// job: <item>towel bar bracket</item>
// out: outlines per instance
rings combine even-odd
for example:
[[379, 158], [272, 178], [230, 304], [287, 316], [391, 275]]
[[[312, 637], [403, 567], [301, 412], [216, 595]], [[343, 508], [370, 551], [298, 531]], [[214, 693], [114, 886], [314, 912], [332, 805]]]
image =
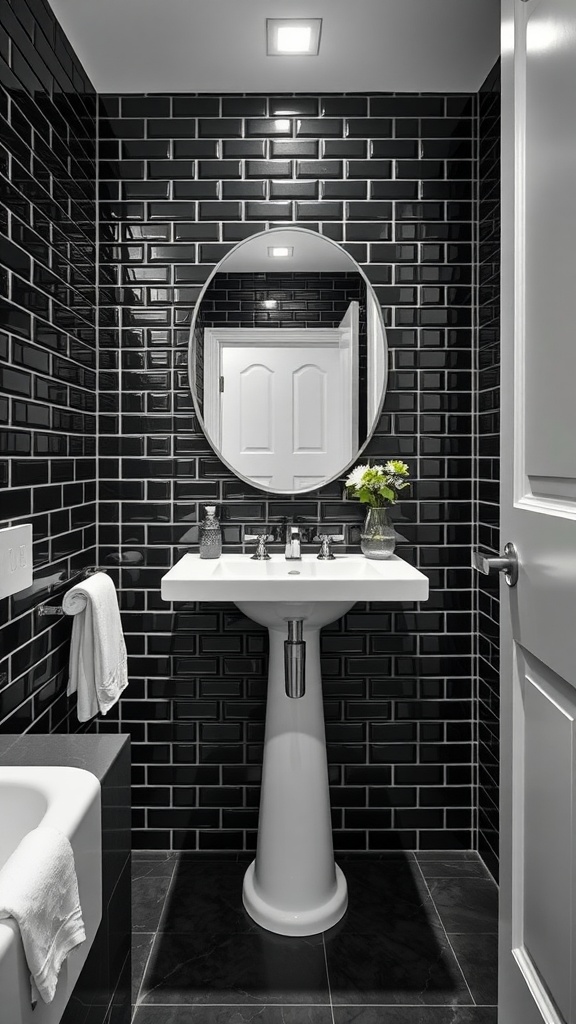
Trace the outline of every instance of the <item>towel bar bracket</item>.
[[[64, 586], [71, 586], [86, 579], [98, 572], [107, 570], [96, 567], [88, 567], [77, 572], [68, 578], [61, 581], [54, 585], [54, 589]], [[47, 602], [43, 602], [35, 608], [37, 617], [61, 616], [66, 615], [61, 605], [52, 605]]]

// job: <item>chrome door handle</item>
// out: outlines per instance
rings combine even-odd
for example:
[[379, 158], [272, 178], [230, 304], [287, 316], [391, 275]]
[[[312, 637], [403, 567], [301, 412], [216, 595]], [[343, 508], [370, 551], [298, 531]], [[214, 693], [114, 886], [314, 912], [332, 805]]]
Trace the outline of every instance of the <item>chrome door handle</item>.
[[514, 544], [510, 542], [505, 545], [504, 551], [504, 555], [500, 557], [492, 557], [480, 551], [474, 551], [472, 555], [472, 567], [484, 575], [488, 575], [493, 572], [503, 572], [508, 586], [513, 587], [517, 584], [518, 578], [518, 554]]

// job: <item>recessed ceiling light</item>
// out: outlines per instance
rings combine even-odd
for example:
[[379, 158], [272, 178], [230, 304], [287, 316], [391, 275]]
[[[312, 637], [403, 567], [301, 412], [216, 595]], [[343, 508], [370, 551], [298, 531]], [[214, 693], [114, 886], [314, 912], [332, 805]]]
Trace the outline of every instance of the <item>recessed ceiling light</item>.
[[277, 246], [273, 247], [268, 247], [268, 256], [274, 258], [289, 258], [293, 257], [293, 247], [283, 246]]
[[267, 19], [267, 55], [317, 55], [319, 50], [322, 19]]

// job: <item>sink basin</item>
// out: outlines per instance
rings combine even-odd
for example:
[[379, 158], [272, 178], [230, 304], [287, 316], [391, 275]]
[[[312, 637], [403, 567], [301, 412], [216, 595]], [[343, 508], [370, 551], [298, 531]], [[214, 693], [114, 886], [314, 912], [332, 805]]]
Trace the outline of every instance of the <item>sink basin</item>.
[[[165, 601], [233, 601], [248, 617], [268, 627], [270, 644], [267, 707], [257, 853], [244, 878], [243, 899], [247, 912], [261, 926], [282, 935], [311, 935], [336, 925], [347, 909], [347, 886], [342, 870], [334, 864], [320, 664], [320, 627], [341, 618], [358, 601], [399, 602], [425, 600], [428, 596], [428, 578], [397, 556], [382, 561], [369, 560], [360, 554], [346, 554], [325, 562], [308, 553], [297, 561], [288, 561], [281, 555], [273, 555], [269, 561], [257, 561], [246, 555], [225, 554], [218, 560], [201, 560], [197, 554], [187, 554], [162, 578], [161, 593]], [[290, 671], [286, 666], [292, 655], [298, 662], [302, 686], [292, 689], [288, 682]], [[296, 625], [302, 640], [292, 642]]]
[[86, 933], [86, 941], [72, 950], [61, 968], [54, 999], [49, 1005], [39, 1000], [33, 1011], [30, 1001], [30, 977], [18, 926], [12, 918], [0, 920], [0, 1013], [2, 1024], [57, 1024], [61, 1018], [92, 945], [102, 915], [101, 846], [101, 794], [99, 781], [90, 772], [73, 767], [39, 766], [6, 767], [0, 766], [0, 870], [28, 832], [40, 826], [49, 826], [68, 836], [73, 849], [80, 900]]
[[402, 601], [425, 600], [428, 596], [428, 578], [396, 555], [386, 560], [370, 560], [359, 554], [346, 554], [329, 561], [321, 561], [313, 554], [305, 554], [300, 561], [288, 561], [281, 555], [272, 556], [269, 561], [257, 561], [244, 554], [225, 554], [219, 559], [210, 560], [188, 553], [163, 577], [161, 587], [162, 598], [171, 601], [254, 601], [311, 602]]

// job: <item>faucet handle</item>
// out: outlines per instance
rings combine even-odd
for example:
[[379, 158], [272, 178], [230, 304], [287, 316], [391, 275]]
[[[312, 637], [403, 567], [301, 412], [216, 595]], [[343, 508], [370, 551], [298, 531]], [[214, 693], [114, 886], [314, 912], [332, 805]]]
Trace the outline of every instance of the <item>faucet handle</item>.
[[344, 535], [340, 534], [339, 535], [319, 534], [313, 540], [318, 541], [322, 544], [317, 558], [320, 560], [333, 560], [335, 557], [331, 550], [331, 543], [344, 541]]
[[250, 558], [254, 560], [269, 560], [270, 556], [266, 548], [266, 544], [273, 541], [274, 539], [273, 535], [265, 534], [250, 535], [247, 533], [244, 537], [245, 542], [256, 542], [257, 546], [255, 553]]

